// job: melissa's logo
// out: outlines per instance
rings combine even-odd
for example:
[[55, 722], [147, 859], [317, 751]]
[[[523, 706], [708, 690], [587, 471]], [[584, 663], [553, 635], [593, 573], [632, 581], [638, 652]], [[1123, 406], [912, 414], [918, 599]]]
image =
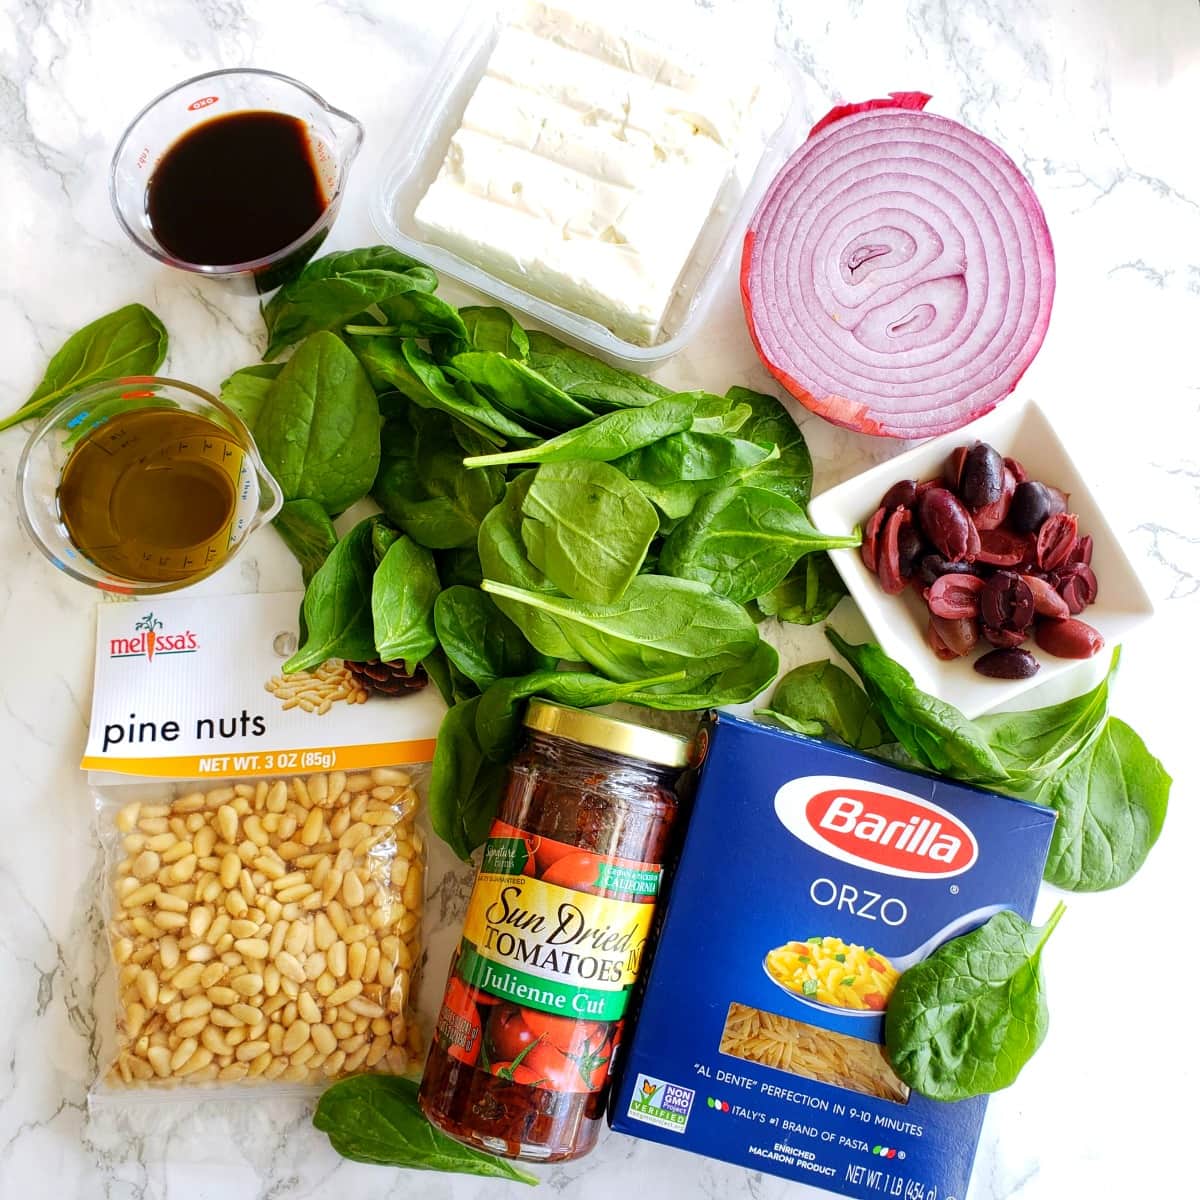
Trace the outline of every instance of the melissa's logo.
[[151, 662], [156, 655], [193, 653], [199, 648], [196, 634], [190, 630], [179, 633], [163, 633], [163, 623], [150, 612], [135, 622], [133, 627], [134, 633], [132, 637], [115, 637], [110, 639], [109, 658], [145, 658]]
[[775, 797], [776, 814], [788, 831], [808, 845], [829, 856], [854, 865], [892, 875], [913, 878], [941, 878], [960, 874], [971, 868], [978, 856], [978, 848], [973, 832], [949, 812], [923, 799], [893, 788], [845, 777], [817, 776], [791, 780], [780, 788]]

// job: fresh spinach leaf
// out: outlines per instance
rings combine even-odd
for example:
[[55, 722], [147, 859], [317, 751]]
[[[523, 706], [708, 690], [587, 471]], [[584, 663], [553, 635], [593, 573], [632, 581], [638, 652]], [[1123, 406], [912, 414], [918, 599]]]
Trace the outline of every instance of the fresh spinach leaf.
[[261, 310], [269, 337], [263, 360], [275, 359], [282, 350], [316, 332], [338, 330], [372, 307], [411, 293], [430, 293], [436, 285], [436, 278], [422, 268], [399, 272], [388, 269], [368, 268], [328, 273], [313, 270], [311, 265], [297, 279], [281, 288]]
[[442, 336], [465, 339], [467, 331], [459, 312], [454, 306], [434, 295], [420, 291], [409, 291], [379, 301], [378, 306], [387, 323], [380, 328], [392, 336], [423, 338]]
[[529, 331], [529, 365], [555, 386], [597, 410], [643, 406], [670, 394], [670, 390], [653, 380], [608, 364], [568, 345], [541, 331]]
[[[487, 513], [480, 526], [477, 546], [484, 577], [527, 590], [554, 593], [554, 585], [529, 561], [521, 534], [522, 508], [535, 473], [528, 470], [509, 482], [502, 500]], [[519, 628], [538, 651], [554, 659], [575, 660], [577, 656], [571, 643], [566, 637], [555, 618], [521, 603], [494, 596], [498, 606]]]
[[1003, 784], [1008, 780], [1007, 772], [980, 730], [957, 709], [917, 688], [908, 671], [889, 657], [875, 644], [850, 645], [830, 627], [824, 631], [834, 647], [858, 673], [867, 694], [893, 735], [919, 764], [970, 782], [985, 784]]
[[521, 702], [534, 696], [578, 708], [611, 704], [621, 701], [637, 703], [635, 699], [647, 685], [669, 685], [679, 681], [679, 673], [631, 683], [618, 683], [590, 673], [542, 669], [521, 677], [498, 680], [483, 693], [475, 718], [477, 741], [486, 760], [499, 763], [507, 762], [515, 752], [520, 730]]
[[431, 347], [436, 359], [443, 364], [456, 354], [471, 350], [499, 352], [507, 357], [524, 361], [529, 357], [529, 339], [525, 331], [506, 310], [497, 307], [483, 306], [467, 306], [457, 310], [466, 330], [464, 338], [443, 335], [432, 338]]
[[783, 622], [810, 625], [825, 619], [847, 593], [844, 583], [828, 555], [824, 553], [814, 553], [802, 558], [784, 580], [768, 592], [756, 598], [756, 606], [764, 616], [772, 616]]
[[340, 276], [366, 270], [374, 270], [413, 275], [422, 279], [428, 292], [435, 292], [438, 282], [436, 274], [417, 260], [389, 246], [376, 245], [350, 250], [332, 252], [314, 260], [306, 265], [299, 278], [308, 281]]
[[424, 660], [422, 665], [429, 677], [434, 683], [447, 707], [452, 707], [479, 695], [479, 689], [451, 663], [439, 645]]
[[873, 706], [864, 691], [843, 671], [827, 659], [797, 667], [784, 676], [776, 687], [769, 710], [762, 710], [791, 728], [820, 736], [831, 734], [847, 745], [860, 750], [871, 750], [892, 739], [877, 718]]
[[754, 486], [779, 492], [803, 508], [810, 500], [813, 471], [811, 457], [801, 430], [782, 403], [774, 397], [740, 387], [733, 387], [725, 394], [733, 403], [749, 405], [753, 413], [739, 429], [739, 436], [764, 447], [776, 446], [780, 456], [765, 465], [755, 475]]
[[440, 586], [432, 553], [403, 535], [392, 542], [375, 571], [372, 589], [372, 610], [375, 652], [382, 662], [402, 661], [407, 672], [411, 674], [437, 644], [433, 613]]
[[499, 599], [512, 601], [553, 618], [575, 652], [570, 657], [584, 660], [608, 677], [624, 682], [687, 669], [694, 660], [706, 662], [713, 673], [745, 662], [759, 644], [758, 631], [744, 609], [692, 581], [654, 575], [640, 575], [633, 579], [618, 605], [595, 604], [523, 589], [485, 578], [482, 588]]
[[740, 661], [716, 671], [701, 661], [695, 662], [679, 682], [670, 682], [651, 687], [643, 684], [643, 690], [626, 697], [630, 702], [662, 710], [677, 711], [690, 711], [751, 702], [773, 683], [779, 668], [779, 652], [769, 643], [761, 639]]
[[771, 708], [754, 709], [755, 716], [768, 718], [786, 730], [811, 737], [826, 737], [826, 729], [823, 723], [815, 720], [809, 721], [795, 718]]
[[255, 425], [255, 439], [265, 464], [280, 485], [285, 499], [312, 499], [334, 515], [368, 494], [380, 464], [380, 414], [374, 391], [356, 358], [334, 334], [322, 332], [307, 337], [277, 376], [261, 405]]
[[0, 431], [28, 419], [41, 416], [65, 397], [89, 385], [116, 380], [126, 376], [153, 375], [161, 365], [166, 355], [168, 341], [167, 332], [157, 316], [142, 304], [130, 304], [96, 319], [72, 334], [50, 360], [42, 380], [22, 407], [0, 421]]
[[707, 406], [698, 406], [691, 427], [692, 432], [728, 435], [738, 433], [752, 415], [752, 410], [749, 404], [731, 404], [726, 398], [713, 396], [711, 400], [720, 401], [723, 407], [715, 407], [709, 410]]
[[551, 383], [530, 366], [496, 351], [469, 351], [452, 357], [447, 366], [447, 374], [469, 383], [500, 409], [522, 424], [554, 430], [568, 429], [591, 420], [594, 414], [580, 402]]
[[619, 458], [613, 464], [637, 484], [646, 496], [670, 518], [677, 519], [687, 515], [703, 495], [732, 486], [751, 476], [762, 464], [778, 456], [777, 449], [767, 449], [744, 439], [688, 431], [668, 436]]
[[269, 393], [273, 382], [282, 370], [283, 364], [273, 363], [262, 363], [239, 369], [221, 383], [219, 395], [220, 400], [238, 416], [253, 433], [261, 409]]
[[557, 589], [576, 599], [603, 604], [617, 603], [636, 574], [658, 530], [658, 518], [654, 508], [622, 473], [605, 462], [546, 463], [536, 471], [522, 504], [521, 536], [530, 562], [554, 584]]
[[506, 763], [485, 760], [476, 731], [476, 715], [481, 699], [477, 696], [456, 704], [448, 711], [439, 728], [430, 778], [428, 804], [431, 823], [435, 831], [461, 859], [468, 860], [473, 850], [485, 839], [499, 802]]
[[421, 407], [440, 410], [463, 424], [494, 445], [501, 445], [506, 439], [531, 440], [534, 435], [494, 408], [476, 393], [463, 394], [446, 376], [430, 354], [410, 338], [398, 343], [395, 339], [352, 337], [348, 338], [349, 345], [367, 370], [376, 388], [383, 386], [392, 387]]
[[910, 1087], [935, 1100], [955, 1101], [992, 1092], [1010, 1086], [1043, 1041], [1049, 1025], [1041, 960], [1042, 950], [1066, 909], [1060, 903], [1045, 926], [1036, 929], [1011, 910], [1000, 912], [975, 931], [948, 941], [902, 974], [889, 1001], [885, 1021], [886, 1044], [893, 1069]]
[[377, 570], [390, 548], [402, 535], [398, 530], [384, 519], [379, 519], [372, 529], [372, 550]]
[[535, 650], [514, 623], [502, 613], [491, 598], [477, 587], [451, 586], [438, 595], [434, 609], [434, 617], [437, 639], [450, 662], [481, 689], [487, 689], [500, 678], [520, 676], [553, 666], [553, 661]]
[[1120, 653], [1119, 646], [1113, 654], [1109, 671], [1104, 679], [1089, 692], [1061, 703], [1028, 711], [987, 715], [977, 719], [976, 723], [1007, 770], [1011, 785], [1036, 784], [1058, 765], [1081, 748], [1100, 727], [1106, 716], [1110, 686], [1118, 668]]
[[317, 502], [306, 499], [285, 502], [272, 523], [301, 566], [303, 581], [306, 587], [339, 540], [329, 516]]
[[1071, 891], [1098, 891], [1120, 886], [1139, 870], [1158, 837], [1165, 821], [1171, 778], [1134, 730], [1115, 717], [1109, 717], [1087, 745], [1051, 774], [1030, 798], [1058, 812], [1045, 873], [1046, 880]]
[[471, 544], [463, 547], [436, 551], [434, 556], [440, 579], [444, 588], [460, 585], [478, 588], [484, 576], [476, 544]]
[[482, 520], [502, 496], [504, 485], [502, 473], [496, 469], [470, 470], [462, 465], [462, 440], [473, 440], [468, 430], [457, 435], [450, 418], [443, 413], [393, 398], [387, 405], [388, 416], [383, 429], [381, 463], [371, 494], [390, 519], [420, 545], [437, 550], [474, 545]]
[[708, 584], [716, 593], [743, 604], [781, 584], [798, 559], [807, 554], [836, 547], [858, 546], [861, 535], [837, 536], [820, 533], [808, 520], [799, 506], [785, 496], [756, 486], [738, 486], [703, 496], [689, 515], [667, 536], [660, 553], [660, 571]]
[[344, 1158], [384, 1166], [443, 1171], [505, 1179], [536, 1185], [539, 1180], [510, 1161], [479, 1152], [445, 1135], [428, 1121], [421, 1111], [417, 1098], [418, 1086], [411, 1080], [388, 1075], [360, 1074], [335, 1082], [320, 1097], [312, 1120], [315, 1127], [328, 1135], [334, 1150]]
[[370, 660], [376, 656], [372, 617], [372, 582], [376, 567], [372, 547], [372, 529], [378, 518], [372, 517], [359, 523], [333, 547], [322, 565], [316, 570], [305, 592], [301, 610], [301, 622], [306, 635], [303, 645], [282, 665], [285, 673], [311, 669], [331, 658]]
[[668, 397], [636, 409], [623, 409], [608, 413], [535, 445], [465, 460], [470, 467], [478, 466], [589, 461], [609, 462], [671, 434], [687, 430], [693, 426], [694, 405], [686, 399]]

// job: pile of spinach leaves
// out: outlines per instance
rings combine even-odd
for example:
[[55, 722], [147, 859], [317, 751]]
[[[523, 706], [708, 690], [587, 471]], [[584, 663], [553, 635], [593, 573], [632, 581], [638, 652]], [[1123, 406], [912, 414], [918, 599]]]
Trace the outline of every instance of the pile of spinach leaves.
[[[436, 296], [437, 278], [427, 267], [388, 247], [369, 247], [318, 258], [264, 306], [268, 361], [291, 349], [290, 358], [243, 367], [223, 383], [220, 396], [246, 420], [287, 501], [275, 524], [303, 569], [302, 645], [283, 670], [310, 669], [328, 658], [401, 662], [409, 672], [423, 667], [451, 708], [439, 734], [429, 804], [435, 830], [465, 859], [482, 842], [498, 801], [502, 766], [516, 747], [519, 704], [535, 694], [583, 707], [625, 700], [662, 710], [689, 710], [748, 701], [771, 685], [779, 657], [757, 628], [764, 614], [807, 623], [820, 619], [844, 593], [823, 552], [860, 539], [824, 536], [806, 518], [813, 468], [802, 434], [778, 399], [742, 388], [677, 393], [522, 327], [502, 308], [452, 305]], [[337, 540], [331, 519], [369, 495], [382, 510]]]
[[1047, 806], [1058, 814], [1045, 873], [1046, 881], [1070, 891], [1100, 891], [1120, 886], [1141, 869], [1165, 821], [1171, 778], [1135, 731], [1108, 711], [1109, 691], [1119, 663], [1119, 649], [1114, 652], [1107, 676], [1089, 692], [1061, 703], [1028, 711], [987, 715], [972, 722], [952, 706], [918, 689], [909, 673], [874, 644], [851, 645], [828, 627], [826, 637], [860, 677], [861, 687], [829, 660], [798, 667], [779, 680], [769, 707], [758, 712], [797, 732], [833, 738], [862, 751], [885, 752], [890, 759]]

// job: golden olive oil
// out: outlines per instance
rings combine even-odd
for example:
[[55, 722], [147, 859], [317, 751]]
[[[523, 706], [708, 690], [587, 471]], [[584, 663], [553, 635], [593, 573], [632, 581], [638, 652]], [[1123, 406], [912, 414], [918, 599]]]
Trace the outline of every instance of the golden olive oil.
[[73, 450], [62, 473], [58, 490], [58, 508], [70, 540], [83, 555], [107, 572], [139, 583], [175, 582], [211, 570], [230, 550], [245, 454], [232, 434], [208, 419], [180, 409], [151, 407], [114, 416], [87, 433]]

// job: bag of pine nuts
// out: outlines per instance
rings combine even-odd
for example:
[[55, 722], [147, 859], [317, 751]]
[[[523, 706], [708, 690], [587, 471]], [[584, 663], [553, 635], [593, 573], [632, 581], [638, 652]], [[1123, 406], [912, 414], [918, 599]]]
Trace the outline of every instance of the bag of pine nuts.
[[112, 950], [116, 998], [104, 1073], [93, 1093], [155, 1087], [263, 1082], [310, 1087], [356, 1071], [419, 1072], [424, 1049], [412, 999], [421, 961], [424, 852], [422, 797], [442, 705], [432, 688], [389, 697], [339, 686], [340, 663], [309, 677], [330, 684], [314, 702], [294, 704], [280, 667], [295, 640], [299, 595], [167, 599], [101, 607], [91, 728], [83, 765], [91, 774], [106, 865], [100, 897]]

